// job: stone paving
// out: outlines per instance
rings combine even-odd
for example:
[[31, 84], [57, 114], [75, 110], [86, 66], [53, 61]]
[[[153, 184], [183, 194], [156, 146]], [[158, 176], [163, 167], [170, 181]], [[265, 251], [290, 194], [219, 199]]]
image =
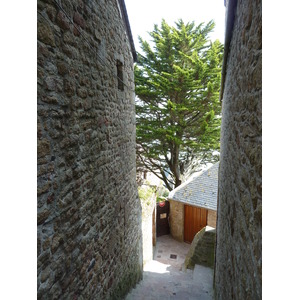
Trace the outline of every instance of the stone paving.
[[194, 270], [184, 270], [183, 262], [190, 246], [189, 244], [177, 242], [168, 235], [167, 235], [157, 238], [157, 243], [154, 255], [154, 259], [149, 262], [144, 266], [143, 279], [127, 296], [125, 300], [143, 300], [172, 299], [193, 300], [198, 299], [209, 300], [213, 300], [213, 270], [204, 266], [196, 265]]

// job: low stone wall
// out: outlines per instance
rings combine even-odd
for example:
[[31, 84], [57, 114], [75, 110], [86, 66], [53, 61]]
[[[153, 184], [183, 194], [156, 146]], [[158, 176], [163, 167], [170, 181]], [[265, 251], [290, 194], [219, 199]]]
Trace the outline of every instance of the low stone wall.
[[214, 266], [215, 238], [216, 240], [216, 231], [213, 227], [206, 226], [196, 234], [193, 240], [190, 248], [185, 260], [185, 267], [190, 269], [194, 269], [195, 264], [201, 265], [213, 268]]

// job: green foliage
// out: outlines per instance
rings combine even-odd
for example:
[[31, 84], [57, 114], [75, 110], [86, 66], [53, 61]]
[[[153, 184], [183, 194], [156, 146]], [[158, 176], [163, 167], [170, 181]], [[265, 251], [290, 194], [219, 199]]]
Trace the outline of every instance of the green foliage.
[[154, 195], [155, 193], [155, 188], [147, 185], [142, 185], [144, 186], [138, 187], [138, 193], [139, 197], [142, 202], [143, 203], [149, 205], [151, 204], [151, 199]]
[[158, 202], [167, 200], [168, 194], [169, 196], [169, 192], [161, 183], [157, 188], [157, 193], [156, 193], [157, 195], [156, 202]]
[[201, 158], [205, 162], [213, 162], [216, 158], [212, 155], [213, 151], [219, 149], [220, 124], [221, 105], [218, 98], [221, 78], [221, 68], [223, 52], [223, 45], [217, 40], [213, 42], [209, 41], [208, 36], [215, 26], [213, 20], [206, 24], [202, 23], [197, 26], [193, 22], [185, 24], [181, 19], [176, 23], [176, 27], [171, 27], [163, 19], [160, 28], [156, 25], [150, 35], [152, 39], [153, 47], [147, 42], [139, 38], [144, 55], [138, 54], [138, 62], [135, 67], [135, 79], [137, 99], [136, 103], [137, 125], [137, 151], [139, 163], [163, 180], [167, 188], [171, 190], [173, 185], [177, 186], [181, 184], [180, 177], [192, 160]]

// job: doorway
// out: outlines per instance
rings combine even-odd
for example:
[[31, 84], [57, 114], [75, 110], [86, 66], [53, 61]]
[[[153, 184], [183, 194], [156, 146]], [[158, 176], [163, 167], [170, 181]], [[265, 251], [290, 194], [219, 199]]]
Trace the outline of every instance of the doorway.
[[156, 226], [156, 236], [158, 237], [164, 235], [170, 234], [169, 217], [170, 209], [170, 205], [169, 201], [165, 201], [163, 202], [157, 203], [157, 207]]
[[195, 235], [199, 231], [207, 225], [207, 212], [209, 212], [205, 209], [188, 205], [184, 205], [184, 241], [188, 243], [192, 243], [193, 240]]

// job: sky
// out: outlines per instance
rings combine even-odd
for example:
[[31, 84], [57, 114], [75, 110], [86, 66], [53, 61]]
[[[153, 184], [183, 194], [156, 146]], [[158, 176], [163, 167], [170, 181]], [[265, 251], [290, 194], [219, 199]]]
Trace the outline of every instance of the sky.
[[219, 39], [224, 45], [225, 25], [225, 11], [224, 0], [150, 0], [125, 0], [128, 16], [136, 50], [139, 52], [141, 51], [139, 46], [138, 37], [139, 35], [145, 40], [149, 41], [150, 37], [147, 32], [152, 32], [155, 24], [160, 25], [163, 18], [169, 25], [173, 25], [181, 18], [185, 23], [195, 21], [196, 26], [202, 22], [206, 23], [213, 19], [216, 24], [214, 31], [211, 35], [211, 40]]

